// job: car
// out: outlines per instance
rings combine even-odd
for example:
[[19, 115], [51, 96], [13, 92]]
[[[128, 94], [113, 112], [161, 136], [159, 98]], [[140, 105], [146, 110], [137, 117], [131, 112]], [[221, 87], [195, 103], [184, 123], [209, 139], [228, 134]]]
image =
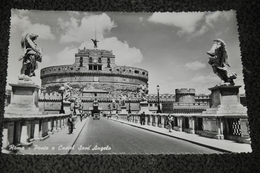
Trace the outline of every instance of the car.
[[93, 113], [93, 120], [97, 119], [100, 120], [100, 113]]

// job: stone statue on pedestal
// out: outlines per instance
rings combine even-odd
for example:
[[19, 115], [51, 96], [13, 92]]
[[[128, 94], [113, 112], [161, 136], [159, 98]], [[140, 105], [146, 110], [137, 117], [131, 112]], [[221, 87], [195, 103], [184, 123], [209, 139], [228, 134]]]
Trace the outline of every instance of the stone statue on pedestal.
[[138, 90], [139, 96], [140, 96], [142, 101], [147, 101], [147, 98], [148, 90], [146, 85], [141, 85], [137, 88]]
[[40, 62], [42, 61], [42, 52], [41, 48], [38, 48], [36, 43], [35, 42], [36, 38], [37, 40], [38, 35], [32, 34], [28, 34], [28, 33], [23, 36], [22, 37], [21, 42], [21, 46], [24, 52], [19, 59], [20, 62], [22, 59], [22, 67], [20, 73], [22, 75], [26, 75], [30, 77], [35, 76], [35, 72], [34, 71], [38, 68], [37, 61]]
[[125, 102], [127, 98], [127, 97], [126, 93], [121, 92], [120, 96], [121, 106], [125, 106]]
[[229, 86], [234, 86], [235, 84], [233, 80], [237, 78], [237, 74], [233, 72], [234, 73], [228, 73], [227, 68], [227, 67], [231, 67], [230, 66], [228, 62], [228, 56], [226, 48], [226, 45], [224, 41], [220, 39], [213, 40], [214, 42], [214, 43], [212, 47], [208, 52], [207, 50], [207, 54], [210, 55], [208, 64], [209, 63], [212, 67], [213, 71], [221, 80], [221, 83], [217, 84], [220, 86], [222, 85]]

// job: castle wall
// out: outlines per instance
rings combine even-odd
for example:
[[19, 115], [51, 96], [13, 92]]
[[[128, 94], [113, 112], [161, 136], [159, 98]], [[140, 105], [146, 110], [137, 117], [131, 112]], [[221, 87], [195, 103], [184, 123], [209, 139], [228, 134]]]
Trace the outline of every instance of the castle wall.
[[194, 103], [195, 101], [195, 89], [189, 89], [184, 88], [180, 89], [176, 89], [175, 91], [176, 95], [176, 102], [187, 103]]

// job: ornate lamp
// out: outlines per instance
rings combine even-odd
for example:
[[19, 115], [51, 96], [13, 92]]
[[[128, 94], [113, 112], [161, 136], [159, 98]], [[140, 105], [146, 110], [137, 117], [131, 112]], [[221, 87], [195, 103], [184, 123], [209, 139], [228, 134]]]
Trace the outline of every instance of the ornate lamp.
[[61, 108], [59, 113], [62, 114], [66, 113], [65, 112], [64, 109], [63, 100], [63, 96], [65, 89], [64, 85], [63, 87], [62, 85], [59, 89], [59, 91], [61, 94]]
[[158, 84], [156, 88], [157, 89], [157, 93], [158, 101], [158, 108], [157, 113], [161, 113], [160, 105], [159, 94], [160, 86]]

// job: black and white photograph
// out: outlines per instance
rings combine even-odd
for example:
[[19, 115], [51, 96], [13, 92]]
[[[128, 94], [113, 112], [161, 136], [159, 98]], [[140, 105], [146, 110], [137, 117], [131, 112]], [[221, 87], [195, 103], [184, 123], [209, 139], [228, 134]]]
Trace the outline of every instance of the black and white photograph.
[[199, 12], [155, 12], [151, 13], [60, 11], [19, 10], [11, 9], [11, 19], [6, 92], [2, 147], [1, 153], [22, 155], [61, 154], [162, 154], [202, 154], [245, 153], [252, 152], [244, 80], [242, 70], [241, 55], [237, 22], [235, 10], [225, 11]]

